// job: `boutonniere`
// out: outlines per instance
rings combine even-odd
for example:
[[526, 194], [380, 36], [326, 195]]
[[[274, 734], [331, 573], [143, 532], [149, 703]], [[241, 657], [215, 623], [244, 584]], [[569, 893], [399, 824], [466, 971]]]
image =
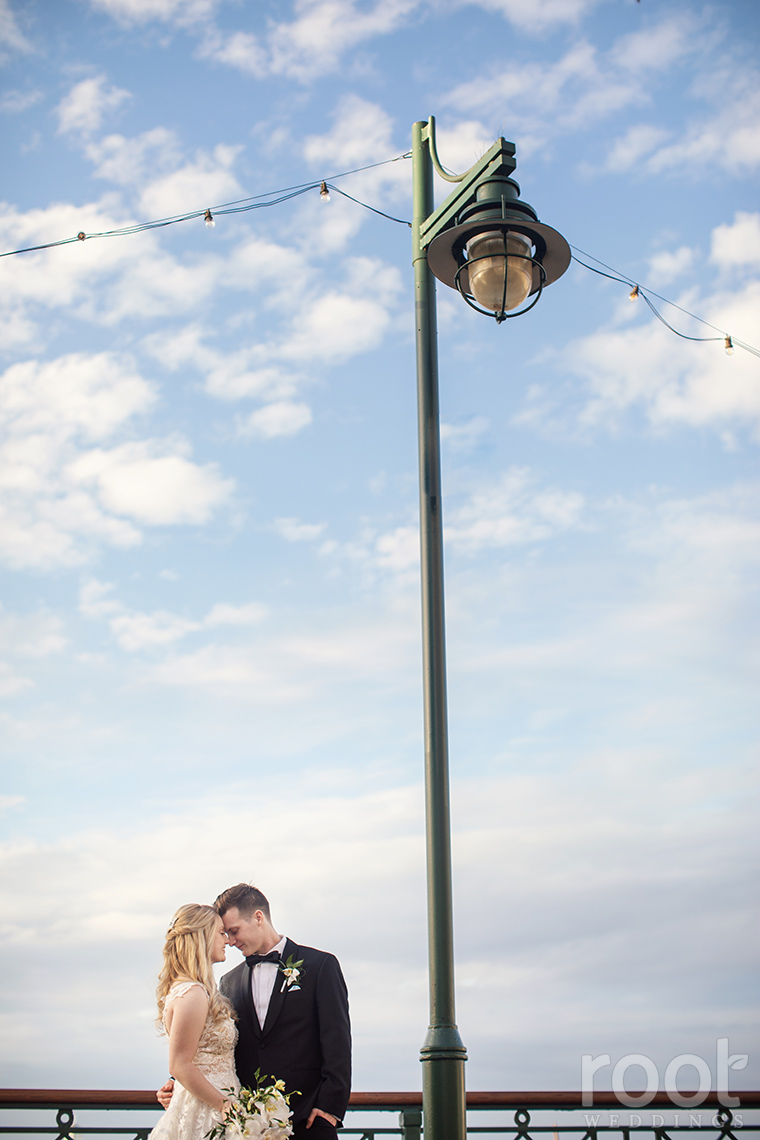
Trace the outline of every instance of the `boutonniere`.
[[280, 963], [278, 969], [284, 976], [280, 993], [286, 990], [299, 990], [300, 986], [299, 982], [303, 972], [303, 959], [295, 961], [293, 955], [290, 955], [286, 962]]

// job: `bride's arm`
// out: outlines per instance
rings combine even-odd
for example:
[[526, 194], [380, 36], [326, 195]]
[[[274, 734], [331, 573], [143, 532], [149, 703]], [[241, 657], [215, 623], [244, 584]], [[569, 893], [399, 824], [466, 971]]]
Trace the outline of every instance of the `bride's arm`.
[[204, 990], [199, 986], [194, 986], [182, 996], [174, 999], [169, 1030], [169, 1053], [170, 1073], [194, 1096], [213, 1108], [223, 1112], [227, 1103], [222, 1093], [211, 1084], [193, 1062], [206, 1021], [209, 1002]]

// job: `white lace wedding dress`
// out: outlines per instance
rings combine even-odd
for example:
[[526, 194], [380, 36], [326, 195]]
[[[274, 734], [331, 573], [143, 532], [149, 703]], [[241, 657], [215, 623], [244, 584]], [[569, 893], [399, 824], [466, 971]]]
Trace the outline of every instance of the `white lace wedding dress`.
[[[220, 1090], [232, 1088], [236, 1092], [241, 1088], [234, 1068], [234, 1050], [237, 1038], [237, 1030], [232, 1017], [214, 1025], [208, 1016], [194, 1058], [194, 1063], [210, 1083]], [[150, 1134], [149, 1140], [202, 1140], [206, 1133], [221, 1120], [220, 1113], [193, 1096], [177, 1080], [169, 1108], [165, 1112], [160, 1121]], [[167, 995], [164, 1006], [164, 1020], [171, 1004], [188, 992], [191, 987], [200, 983], [182, 982], [174, 985]]]

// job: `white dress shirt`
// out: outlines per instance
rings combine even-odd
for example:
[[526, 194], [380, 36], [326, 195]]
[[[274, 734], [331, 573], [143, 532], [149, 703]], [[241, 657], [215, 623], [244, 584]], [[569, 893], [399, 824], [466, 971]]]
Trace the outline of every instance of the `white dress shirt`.
[[[251, 979], [251, 991], [254, 1006], [260, 1026], [263, 1028], [266, 1019], [271, 997], [279, 971], [276, 962], [261, 962], [252, 967], [250, 971]], [[271, 949], [282, 955], [286, 944], [286, 936], [283, 936], [279, 942]]]

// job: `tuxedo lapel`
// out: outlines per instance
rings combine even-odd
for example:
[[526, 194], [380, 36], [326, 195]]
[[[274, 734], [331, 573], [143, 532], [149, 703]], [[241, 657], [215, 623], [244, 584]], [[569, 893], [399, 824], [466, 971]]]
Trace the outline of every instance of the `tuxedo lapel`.
[[260, 1026], [253, 1002], [251, 983], [251, 971], [247, 965], [243, 964], [238, 980], [238, 992], [235, 1004], [238, 1011], [254, 1035], [258, 1038], [263, 1034]]
[[[282, 971], [278, 969], [264, 1024], [263, 1033], [267, 1034], [271, 1031], [279, 1015], [285, 1000], [287, 989]], [[282, 961], [286, 962], [291, 956], [296, 960], [298, 947], [288, 938], [281, 955]]]

